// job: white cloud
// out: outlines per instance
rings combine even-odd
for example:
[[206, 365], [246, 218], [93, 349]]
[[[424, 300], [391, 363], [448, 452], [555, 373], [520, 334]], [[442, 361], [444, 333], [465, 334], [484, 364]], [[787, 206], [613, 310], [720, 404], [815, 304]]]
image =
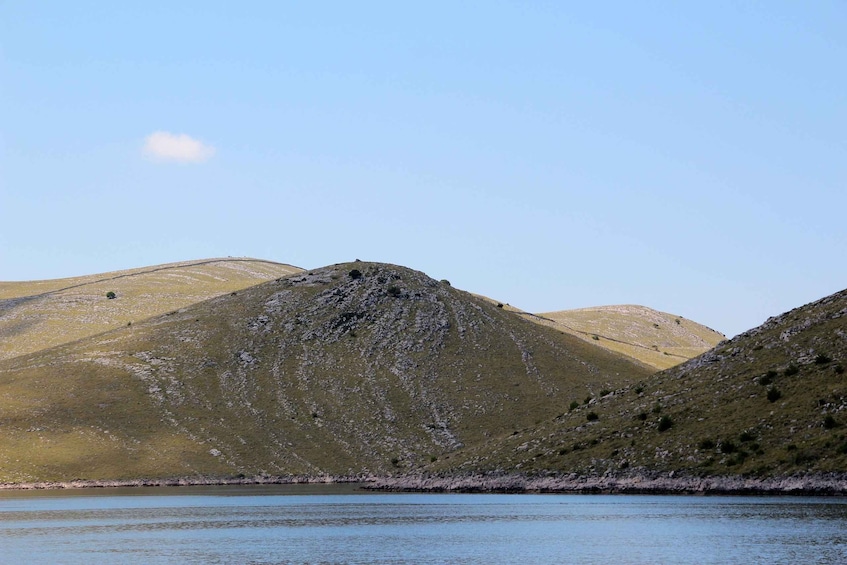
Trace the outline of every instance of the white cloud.
[[159, 161], [173, 161], [185, 163], [198, 163], [206, 161], [215, 154], [215, 148], [205, 144], [185, 134], [174, 134], [163, 131], [156, 131], [145, 138], [143, 153], [151, 159]]

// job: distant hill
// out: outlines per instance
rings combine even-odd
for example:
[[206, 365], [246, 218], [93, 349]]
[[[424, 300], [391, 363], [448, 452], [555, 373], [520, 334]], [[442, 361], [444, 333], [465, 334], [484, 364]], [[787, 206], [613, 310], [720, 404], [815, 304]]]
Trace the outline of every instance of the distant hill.
[[765, 324], [746, 332], [681, 365], [576, 404], [563, 417], [526, 428], [513, 435], [504, 435], [454, 454], [449, 464], [435, 463], [430, 471], [507, 471], [555, 473], [581, 473], [592, 477], [636, 472], [681, 474], [691, 476], [742, 475], [753, 477], [778, 477], [847, 471], [847, 290], [767, 320]]
[[[411, 269], [385, 264], [355, 262], [292, 274], [182, 307], [172, 301], [195, 301], [202, 293], [186, 298], [171, 285], [183, 279], [190, 288], [202, 281], [232, 278], [236, 265], [221, 263], [228, 275], [212, 274], [197, 264], [178, 271], [167, 268], [150, 273], [85, 283], [78, 294], [48, 285], [30, 301], [51, 314], [47, 321], [33, 314], [13, 335], [23, 335], [34, 324], [43, 324], [34, 336], [49, 337], [49, 319], [67, 309], [101, 327], [118, 325], [115, 329], [70, 342], [65, 334], [56, 346], [0, 361], [0, 481], [21, 482], [50, 480], [305, 474], [400, 474], [442, 461], [449, 466], [454, 453], [565, 418], [569, 403], [646, 380], [651, 371], [625, 357], [568, 334], [527, 321], [495, 305]], [[5, 311], [25, 312], [26, 300], [8, 296]], [[154, 302], [164, 313], [148, 317]], [[119, 295], [115, 300], [104, 298], [110, 290]], [[257, 276], [275, 276], [276, 272], [262, 271]]]
[[679, 316], [636, 305], [601, 306], [534, 314], [524, 311], [519, 308], [486, 297], [480, 296], [504, 309], [539, 324], [549, 326], [604, 348], [627, 356], [655, 370], [670, 368], [707, 351], [725, 339], [724, 335], [705, 326]]
[[724, 340], [725, 336], [705, 326], [679, 316], [636, 305], [594, 307], [545, 313], [531, 316], [533, 320], [550, 324], [554, 327], [583, 339], [592, 340], [606, 348], [629, 356], [657, 369], [666, 369], [703, 353]]
[[[250, 258], [218, 258], [167, 264], [121, 271], [63, 279], [19, 282], [0, 282], [0, 361], [90, 336], [190, 305], [219, 295], [241, 290], [246, 287], [301, 271], [293, 266]], [[114, 293], [115, 299], [107, 299], [107, 293]]]

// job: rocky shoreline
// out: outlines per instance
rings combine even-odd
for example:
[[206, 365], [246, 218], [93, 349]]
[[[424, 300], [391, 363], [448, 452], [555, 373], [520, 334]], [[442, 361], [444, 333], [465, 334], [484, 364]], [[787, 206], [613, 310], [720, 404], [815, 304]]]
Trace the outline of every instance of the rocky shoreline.
[[621, 494], [759, 495], [847, 496], [847, 473], [839, 473], [791, 476], [774, 478], [755, 478], [736, 476], [706, 477], [676, 476], [672, 473], [668, 474], [641, 473], [622, 476], [582, 476], [573, 474], [537, 477], [515, 474], [473, 474], [461, 476], [426, 476], [380, 477], [368, 482], [365, 489], [400, 492], [523, 493]]
[[252, 477], [230, 477], [226, 478], [206, 477], [185, 477], [154, 479], [94, 480], [75, 479], [67, 481], [52, 481], [17, 483], [0, 483], [0, 490], [48, 490], [102, 488], [206, 486], [257, 485], [322, 484], [336, 484], [369, 483], [375, 479], [371, 476], [332, 476], [328, 475], [306, 476], [261, 476]]
[[103, 488], [256, 485], [332, 484], [361, 484], [363, 489], [374, 491], [397, 492], [516, 493], [627, 494], [745, 495], [847, 496], [847, 473], [835, 473], [766, 478], [731, 476], [709, 477], [678, 476], [645, 472], [619, 476], [587, 476], [572, 474], [549, 476], [531, 476], [516, 474], [469, 474], [458, 476], [429, 475], [385, 476], [362, 475], [358, 476], [266, 476], [221, 478], [209, 477], [184, 477], [160, 479], [94, 480], [50, 481], [22, 483], [0, 483], [0, 490], [47, 490]]

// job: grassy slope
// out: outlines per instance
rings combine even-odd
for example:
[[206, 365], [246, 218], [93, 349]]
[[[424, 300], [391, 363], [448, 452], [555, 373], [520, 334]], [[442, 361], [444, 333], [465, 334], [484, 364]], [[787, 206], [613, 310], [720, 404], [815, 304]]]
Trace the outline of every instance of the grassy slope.
[[[553, 420], [566, 411], [568, 401], [647, 378], [649, 371], [590, 343], [526, 321], [473, 296], [408, 269], [382, 264], [357, 263], [327, 267], [269, 282], [83, 340], [0, 362], [0, 480], [16, 482], [44, 480], [103, 479], [204, 475], [401, 472], [429, 463], [432, 458], [447, 462], [454, 451]], [[355, 267], [363, 277], [349, 276]]]
[[724, 340], [725, 336], [705, 326], [679, 316], [636, 305], [603, 306], [536, 314], [478, 295], [483, 299], [538, 324], [551, 327], [620, 354], [625, 355], [655, 370], [661, 370], [669, 368], [704, 353]]
[[681, 317], [637, 305], [621, 305], [577, 309], [538, 314], [536, 321], [551, 323], [555, 327], [583, 339], [596, 341], [599, 345], [634, 358], [657, 369], [666, 369], [704, 353], [724, 340], [725, 336], [706, 327]]
[[[203, 300], [297, 272], [301, 269], [288, 265], [253, 259], [229, 258], [183, 262], [95, 275], [46, 281], [0, 282], [0, 359], [6, 359], [44, 349], [93, 335], [190, 305]], [[118, 295], [114, 300], [107, 299], [106, 294], [111, 291]]]
[[[795, 473], [845, 471], [847, 467], [847, 329], [847, 290], [774, 318], [699, 357], [573, 409], [563, 417], [470, 448], [454, 456], [450, 470], [514, 470], [547, 472], [620, 473], [632, 468], [666, 472], [674, 471], [697, 475], [748, 474], [759, 476], [782, 476]], [[661, 418], [668, 418], [673, 426], [660, 432]], [[437, 462], [432, 470], [449, 470]], [[588, 414], [594, 413], [599, 418], [590, 422]]]

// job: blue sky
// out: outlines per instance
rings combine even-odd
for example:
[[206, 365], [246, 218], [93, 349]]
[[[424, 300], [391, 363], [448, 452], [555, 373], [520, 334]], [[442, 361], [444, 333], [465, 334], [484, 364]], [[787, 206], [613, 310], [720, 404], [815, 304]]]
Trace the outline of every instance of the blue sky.
[[642, 304], [699, 321], [730, 336], [761, 323], [768, 317], [847, 287], [847, 191], [847, 5], [843, 2], [425, 2], [32, 2], [1, 0], [0, 5], [0, 281], [54, 278], [213, 256], [252, 256], [311, 268], [358, 258], [402, 264], [533, 312], [622, 303]]

